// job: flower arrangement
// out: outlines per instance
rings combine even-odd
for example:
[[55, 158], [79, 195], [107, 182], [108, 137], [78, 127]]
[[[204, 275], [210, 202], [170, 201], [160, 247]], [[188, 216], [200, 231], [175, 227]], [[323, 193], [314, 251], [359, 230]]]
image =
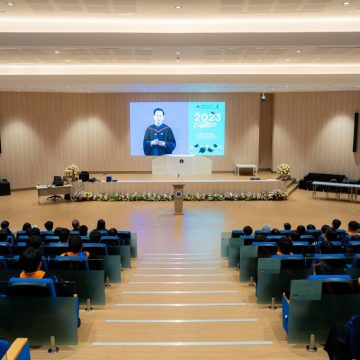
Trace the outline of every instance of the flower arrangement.
[[73, 164], [66, 166], [66, 168], [64, 170], [64, 176], [68, 178], [72, 181], [76, 181], [78, 178], [80, 172], [80, 168], [75, 164]]
[[[175, 196], [171, 193], [165, 193], [161, 194], [148, 192], [149, 193], [121, 193], [117, 192], [111, 193], [100, 193], [98, 194], [86, 191], [78, 191], [72, 194], [72, 199], [79, 201], [107, 201], [111, 202], [118, 201], [172, 201]], [[241, 201], [260, 200], [264, 201], [271, 200], [285, 200], [288, 196], [286, 192], [277, 189], [269, 192], [254, 193], [248, 192], [238, 194], [229, 192], [223, 194], [219, 193], [211, 193], [207, 194], [203, 193], [185, 194], [183, 196], [183, 201]]]
[[286, 180], [290, 177], [291, 173], [290, 165], [285, 163], [281, 163], [281, 164], [277, 166], [277, 173], [280, 177], [282, 180]]

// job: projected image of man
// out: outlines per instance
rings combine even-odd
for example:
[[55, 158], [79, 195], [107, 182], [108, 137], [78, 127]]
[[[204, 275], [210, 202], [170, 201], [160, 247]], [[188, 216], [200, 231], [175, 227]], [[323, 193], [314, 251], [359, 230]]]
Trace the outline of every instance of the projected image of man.
[[144, 154], [148, 156], [159, 156], [172, 153], [176, 146], [175, 138], [171, 128], [163, 123], [165, 115], [164, 110], [160, 108], [157, 108], [153, 110], [154, 124], [150, 125], [146, 130], [144, 137], [143, 146]]

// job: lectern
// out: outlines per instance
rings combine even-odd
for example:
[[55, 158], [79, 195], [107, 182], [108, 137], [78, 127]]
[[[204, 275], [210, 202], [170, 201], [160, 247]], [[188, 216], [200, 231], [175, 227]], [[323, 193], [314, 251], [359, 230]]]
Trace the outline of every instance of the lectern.
[[174, 215], [183, 215], [183, 196], [184, 184], [183, 184], [175, 183], [177, 184], [173, 184], [174, 196]]

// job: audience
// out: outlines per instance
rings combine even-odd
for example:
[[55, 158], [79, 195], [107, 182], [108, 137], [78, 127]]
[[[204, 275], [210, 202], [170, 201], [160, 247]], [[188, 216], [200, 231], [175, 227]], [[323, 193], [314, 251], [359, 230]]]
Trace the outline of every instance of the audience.
[[298, 225], [297, 228], [298, 229], [296, 229], [300, 236], [302, 235], [306, 235], [306, 230], [305, 226], [301, 225]]
[[1, 225], [1, 231], [5, 231], [8, 235], [8, 240], [12, 242], [14, 238], [14, 233], [10, 230], [9, 226], [10, 226], [9, 222], [7, 220], [3, 220], [5, 221], [2, 221], [0, 227]]
[[287, 222], [288, 223], [284, 223], [283, 228], [284, 226], [284, 230], [286, 230], [290, 231], [291, 229], [291, 224]]
[[332, 223], [332, 227], [335, 231], [336, 230], [340, 229], [341, 223], [342, 222], [338, 219], [333, 219]]
[[62, 254], [60, 255], [63, 256], [81, 256], [87, 258], [89, 258], [90, 253], [86, 251], [82, 251], [83, 243], [82, 238], [78, 235], [71, 235], [68, 241], [69, 251]]
[[247, 236], [251, 236], [253, 232], [253, 230], [251, 226], [245, 226], [243, 229], [244, 235]]
[[88, 227], [85, 225], [80, 225], [78, 229], [80, 237], [81, 236], [87, 236], [88, 234]]
[[278, 243], [278, 249], [276, 255], [293, 255], [292, 251], [291, 253], [292, 247], [292, 242], [289, 237], [285, 237], [278, 240], [277, 245]]
[[22, 271], [19, 276], [21, 278], [38, 278], [38, 279], [47, 277], [45, 271], [41, 270], [41, 255], [39, 250], [32, 247], [30, 247], [23, 251], [23, 252], [20, 256], [19, 260]]
[[54, 224], [53, 221], [46, 221], [44, 225], [44, 228], [48, 231], [52, 231], [53, 229]]
[[72, 222], [72, 230], [75, 231], [79, 231], [80, 224], [79, 220], [75, 219], [73, 219]]

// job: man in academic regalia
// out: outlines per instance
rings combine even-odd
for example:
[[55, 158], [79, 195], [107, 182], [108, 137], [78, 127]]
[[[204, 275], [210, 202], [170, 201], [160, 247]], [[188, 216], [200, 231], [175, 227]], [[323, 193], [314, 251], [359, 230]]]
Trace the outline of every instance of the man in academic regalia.
[[146, 130], [143, 143], [144, 154], [148, 156], [159, 156], [172, 153], [176, 146], [175, 138], [171, 128], [164, 124], [163, 123], [164, 118], [165, 114], [163, 109], [159, 108], [155, 108], [153, 112], [154, 116], [154, 124], [149, 126]]

